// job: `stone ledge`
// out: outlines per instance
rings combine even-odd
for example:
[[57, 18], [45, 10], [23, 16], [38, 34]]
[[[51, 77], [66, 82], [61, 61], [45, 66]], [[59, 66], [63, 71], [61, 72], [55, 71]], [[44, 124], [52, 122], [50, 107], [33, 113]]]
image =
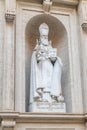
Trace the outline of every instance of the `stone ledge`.
[[2, 120], [1, 124], [2, 128], [10, 128], [15, 127], [16, 123], [14, 120], [4, 119], [6, 120]]
[[53, 0], [54, 3], [64, 4], [67, 5], [71, 5], [75, 6], [78, 5], [79, 1], [80, 0]]
[[[74, 6], [78, 5], [79, 1], [80, 0], [52, 0], [55, 6], [57, 5], [55, 4], [60, 4], [67, 5]], [[43, 2], [41, 0], [35, 1], [37, 0], [17, 0], [20, 2], [27, 2], [32, 3], [36, 4], [34, 3], [38, 4], [42, 4]]]
[[15, 122], [20, 123], [33, 123], [31, 122], [38, 123], [84, 123], [87, 119], [87, 115], [85, 114], [70, 114], [60, 113], [62, 114], [58, 113], [30, 113], [28, 112], [24, 113], [20, 113], [12, 112], [14, 113], [10, 112], [12, 113], [2, 112], [0, 114], [0, 120], [2, 120], [2, 121], [6, 119], [13, 120], [15, 120]]

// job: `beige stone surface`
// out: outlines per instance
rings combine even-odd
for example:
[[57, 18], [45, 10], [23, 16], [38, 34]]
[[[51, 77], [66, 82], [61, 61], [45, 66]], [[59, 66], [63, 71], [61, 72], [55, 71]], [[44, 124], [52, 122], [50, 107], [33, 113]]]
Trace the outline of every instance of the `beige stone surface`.
[[[3, 93], [2, 91], [3, 95], [3, 105], [2, 103], [3, 110], [8, 111], [14, 111], [14, 92], [15, 94], [14, 89], [14, 52], [15, 48], [14, 44], [15, 38], [14, 40], [15, 34], [15, 28], [14, 30], [15, 26], [14, 21], [16, 19], [12, 19], [12, 21], [10, 16], [13, 14], [9, 14], [9, 12], [10, 12], [14, 11], [16, 3], [16, 1], [14, 1], [11, 5], [10, 0], [5, 0], [5, 4], [3, 5], [5, 5], [4, 16], [5, 21], [4, 26], [4, 41], [3, 45], [4, 43], [3, 48]], [[7, 16], [7, 14], [8, 15], [8, 19]], [[8, 14], [7, 13], [8, 11]]]
[[2, 112], [4, 113], [0, 113], [0, 119], [2, 119], [1, 125], [2, 123], [2, 128], [7, 128], [7, 130], [13, 128], [15, 129], [13, 130], [18, 130], [35, 129], [44, 129], [42, 128], [47, 129], [62, 129], [67, 128], [64, 130], [68, 129], [83, 130], [85, 130], [85, 126], [84, 124], [86, 117], [86, 115], [80, 114], [65, 114], [61, 113], [63, 114], [55, 113], [42, 113], [44, 114], [40, 113], [13, 113], [9, 112], [11, 113]]
[[79, 16], [78, 14], [79, 26], [86, 24], [85, 25], [84, 27], [83, 25], [81, 29], [81, 27], [79, 28], [80, 34], [80, 40], [79, 38], [80, 42], [79, 40], [80, 44], [80, 52], [81, 56], [80, 54], [81, 58], [80, 56], [81, 64], [81, 69], [82, 83], [83, 98], [84, 112], [87, 112], [87, 101], [86, 103], [87, 97], [87, 86], [86, 88], [87, 84], [87, 65], [86, 67], [87, 61], [87, 52], [86, 47], [87, 49], [87, 43], [86, 45], [87, 41], [87, 14], [86, 16], [87, 10], [87, 1], [85, 0], [81, 0], [83, 1], [80, 1], [78, 8], [78, 12]]
[[2, 108], [2, 98], [3, 84], [2, 82], [3, 78], [3, 51], [4, 37], [4, 20], [5, 22], [4, 17], [4, 1], [0, 0], [0, 111]]
[[[0, 0], [0, 123], [2, 124], [4, 123], [4, 127], [0, 127], [0, 130], [35, 130], [40, 129], [53, 130], [83, 130], [87, 129], [86, 121], [87, 119], [87, 115], [84, 113], [87, 113], [87, 0], [53, 0], [52, 6], [50, 10], [50, 16], [45, 14], [42, 5], [43, 1], [39, 0], [38, 1], [34, 0]], [[37, 31], [36, 31], [39, 25], [45, 18], [51, 29], [51, 35], [48, 37], [53, 39], [53, 44], [59, 51], [58, 55], [60, 56], [64, 64], [63, 74], [62, 79], [62, 87], [65, 100], [67, 108], [67, 114], [61, 113], [62, 114], [56, 113], [57, 114], [51, 113], [26, 113], [29, 99], [29, 85], [30, 63], [30, 59], [33, 49], [35, 45], [35, 40], [39, 35]], [[15, 14], [15, 18], [9, 23], [5, 19], [5, 15], [8, 9], [12, 13]], [[4, 121], [8, 119], [8, 123], [4, 122]], [[7, 110], [10, 113], [6, 113]], [[16, 111], [17, 113], [11, 112]], [[53, 29], [55, 30], [53, 33]], [[14, 123], [15, 120], [15, 125]]]
[[[80, 59], [79, 61], [80, 56], [78, 42], [78, 38], [76, 26], [77, 26], [76, 17], [76, 13], [75, 9], [58, 7], [54, 7], [51, 11], [52, 15], [53, 16], [58, 20], [61, 22], [65, 29], [65, 35], [63, 31], [60, 31], [61, 36], [58, 34], [61, 38], [61, 39], [56, 39], [56, 42], [54, 39], [53, 43], [55, 47], [56, 46], [58, 47], [59, 55], [61, 58], [64, 64], [63, 83], [62, 88], [63, 86], [63, 91], [67, 105], [67, 112], [76, 112], [80, 113], [83, 112], [82, 102], [82, 98], [81, 81], [80, 72], [81, 74], [80, 65]], [[38, 5], [34, 9], [35, 4], [31, 4], [18, 2], [17, 15], [17, 21], [16, 28], [17, 26], [20, 28], [17, 28], [16, 33], [16, 77], [15, 75], [16, 79], [16, 100], [16, 110], [21, 111], [25, 111], [25, 105], [28, 101], [25, 96], [26, 90], [26, 88], [28, 93], [29, 84], [29, 72], [30, 72], [29, 68], [30, 64], [30, 60], [29, 60], [33, 49], [35, 45], [35, 39], [33, 36], [38, 37], [37, 31], [36, 33], [33, 27], [37, 26], [36, 27], [37, 29], [38, 25], [39, 23], [40, 25], [40, 20], [47, 20], [49, 25], [51, 20], [52, 20], [51, 15], [48, 20], [47, 18], [48, 17], [43, 15], [42, 6]], [[25, 34], [26, 36], [25, 30], [26, 32], [26, 26], [28, 30], [29, 23], [29, 19], [30, 20], [32, 21], [31, 26], [32, 27], [30, 31], [34, 31], [36, 34], [32, 35], [34, 36], [31, 35], [28, 33], [25, 41]], [[56, 29], [57, 25], [58, 26], [54, 18], [54, 28]], [[37, 15], [39, 19], [39, 21], [35, 19], [34, 19], [34, 23], [32, 18], [34, 17], [36, 18]], [[59, 30], [61, 30], [61, 24], [59, 24]], [[19, 94], [20, 96], [19, 100], [17, 100], [18, 96]], [[26, 94], [26, 95], [28, 100], [29, 98], [27, 95], [29, 95], [30, 94]], [[26, 77], [25, 72], [28, 73], [28, 74]], [[30, 39], [28, 39], [28, 36], [30, 35]], [[38, 16], [42, 13], [41, 17]], [[59, 40], [60, 45], [58, 44], [58, 40]], [[78, 95], [77, 97], [77, 93], [78, 91]], [[18, 106], [20, 105], [21, 107]], [[78, 111], [77, 109], [78, 106]], [[67, 30], [67, 34], [66, 32]], [[27, 46], [26, 44], [27, 42]], [[25, 90], [25, 94], [24, 92]]]

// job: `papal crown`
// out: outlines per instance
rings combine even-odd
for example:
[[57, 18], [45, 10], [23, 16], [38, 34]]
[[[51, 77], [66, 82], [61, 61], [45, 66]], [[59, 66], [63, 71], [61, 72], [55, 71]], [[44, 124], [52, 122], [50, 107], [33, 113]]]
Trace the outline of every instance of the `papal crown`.
[[39, 27], [40, 36], [41, 35], [48, 35], [49, 31], [49, 28], [47, 24], [46, 23], [42, 23]]

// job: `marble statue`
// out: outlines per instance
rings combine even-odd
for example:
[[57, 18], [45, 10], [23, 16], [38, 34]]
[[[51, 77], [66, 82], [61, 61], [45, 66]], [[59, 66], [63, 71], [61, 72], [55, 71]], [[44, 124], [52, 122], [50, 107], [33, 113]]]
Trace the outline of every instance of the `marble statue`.
[[51, 43], [52, 42], [48, 41], [49, 28], [47, 24], [46, 23], [42, 23], [39, 28], [40, 37], [38, 41], [37, 39], [37, 43], [32, 55], [31, 62], [31, 71], [30, 88], [30, 103], [35, 102], [50, 102], [48, 103], [55, 102], [64, 102], [64, 97], [62, 96], [61, 83], [62, 66], [63, 66], [61, 59], [57, 56], [57, 49], [52, 47]]

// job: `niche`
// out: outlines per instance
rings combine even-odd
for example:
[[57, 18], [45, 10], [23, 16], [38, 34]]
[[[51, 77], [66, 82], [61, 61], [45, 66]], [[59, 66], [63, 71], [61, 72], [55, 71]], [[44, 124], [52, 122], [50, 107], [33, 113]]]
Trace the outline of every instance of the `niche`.
[[25, 93], [26, 97], [26, 110], [28, 113], [29, 97], [30, 81], [30, 72], [31, 60], [31, 56], [34, 48], [36, 44], [36, 39], [40, 38], [39, 37], [39, 33], [38, 29], [40, 24], [44, 22], [49, 26], [49, 40], [53, 41], [52, 42], [52, 46], [56, 48], [57, 48], [58, 52], [58, 56], [62, 59], [63, 64], [62, 81], [62, 87], [63, 95], [65, 99], [66, 106], [67, 112], [71, 112], [72, 111], [71, 102], [71, 97], [70, 80], [69, 62], [68, 47], [68, 40], [66, 28], [64, 26], [58, 19], [50, 15], [46, 14], [41, 14], [36, 16], [31, 19], [30, 20], [27, 24], [25, 32], [25, 41], [26, 45], [25, 49], [26, 55], [25, 53], [26, 60], [25, 62], [26, 66], [25, 64], [26, 69], [25, 67], [26, 73], [25, 71], [26, 77], [26, 95]]

